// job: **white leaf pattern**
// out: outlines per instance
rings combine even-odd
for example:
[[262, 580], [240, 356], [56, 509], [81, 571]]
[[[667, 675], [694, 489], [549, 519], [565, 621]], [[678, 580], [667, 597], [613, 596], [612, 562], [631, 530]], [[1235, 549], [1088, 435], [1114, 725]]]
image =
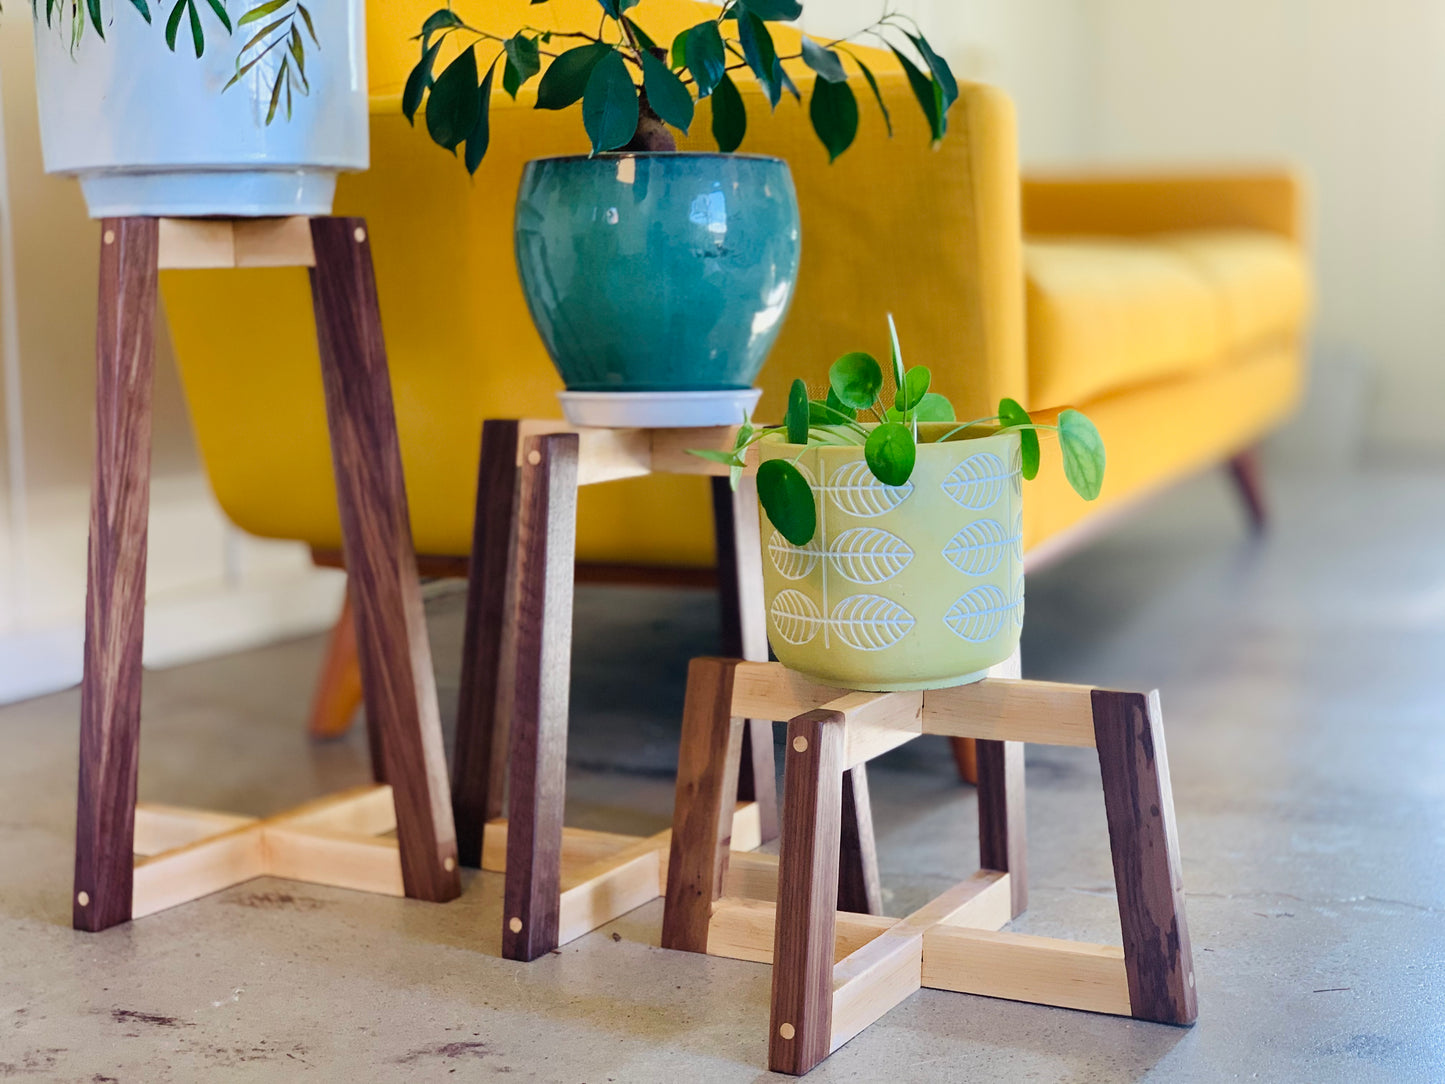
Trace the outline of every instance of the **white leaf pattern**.
[[910, 496], [914, 488], [911, 482], [898, 487], [887, 486], [874, 477], [866, 461], [861, 459], [846, 464], [835, 473], [825, 489], [832, 497], [834, 503], [841, 512], [860, 518], [870, 518], [882, 515], [898, 506]]
[[994, 638], [1000, 631], [1009, 612], [1022, 604], [1021, 597], [1011, 602], [998, 587], [988, 583], [971, 589], [954, 602], [944, 617], [944, 624], [963, 640], [975, 643], [984, 643]]
[[988, 575], [998, 567], [1013, 539], [1006, 537], [1004, 527], [994, 519], [981, 519], [971, 522], [950, 539], [943, 551], [944, 558], [959, 571], [972, 576]]
[[1011, 458], [1010, 474], [1013, 490], [1016, 497], [1021, 497], [1022, 493], [1021, 452], [1021, 445], [1016, 444], [1013, 450]]
[[859, 584], [875, 584], [884, 582], [899, 574], [913, 560], [914, 552], [901, 538], [887, 531], [870, 527], [856, 527], [844, 531], [834, 539], [827, 554], [837, 572], [846, 579]]
[[877, 651], [891, 647], [900, 641], [915, 626], [915, 620], [909, 612], [897, 603], [878, 595], [860, 594], [842, 599], [834, 608], [829, 620], [830, 629], [848, 646], [864, 651]]
[[1024, 592], [1024, 577], [1020, 576], [1017, 581], [1015, 591], [1015, 599], [1013, 607], [1015, 625], [1021, 628], [1023, 624], [1025, 606], [1024, 601], [1025, 597]]
[[999, 456], [989, 452], [976, 452], [952, 470], [942, 483], [942, 489], [959, 505], [972, 510], [986, 509], [997, 501], [1003, 493], [1005, 482], [1018, 473], [1006, 471], [1003, 461]]
[[775, 596], [769, 610], [774, 627], [785, 642], [798, 646], [808, 643], [815, 637], [822, 626], [823, 619], [817, 605], [811, 597], [796, 589], [786, 589]]
[[768, 552], [778, 573], [785, 579], [794, 581], [805, 578], [816, 567], [818, 559], [818, 551], [813, 549], [794, 547], [775, 530], [771, 534], [768, 544]]
[[1020, 510], [1016, 515], [1013, 536], [1013, 547], [1015, 559], [1021, 563], [1023, 559], [1023, 524], [1022, 511]]

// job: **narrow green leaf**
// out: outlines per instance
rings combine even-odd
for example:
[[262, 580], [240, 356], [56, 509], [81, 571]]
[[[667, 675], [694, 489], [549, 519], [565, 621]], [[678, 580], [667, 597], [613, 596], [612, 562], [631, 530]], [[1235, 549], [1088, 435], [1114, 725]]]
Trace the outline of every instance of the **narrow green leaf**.
[[[1041, 455], [1039, 436], [1035, 429], [1025, 429], [1020, 431], [1021, 473], [1024, 480], [1032, 480], [1038, 475]], [[1026, 426], [1032, 424], [1032, 419], [1026, 410], [1016, 400], [1009, 398], [1001, 398], [998, 410], [1001, 427]]]
[[[238, 51], [238, 57], [244, 54], [264, 39], [276, 29], [288, 21], [289, 16], [282, 16], [255, 33], [251, 39]], [[182, 5], [178, 3], [178, 7]]]
[[644, 87], [651, 107], [665, 123], [686, 133], [692, 122], [695, 108], [692, 97], [678, 76], [651, 52], [643, 52]]
[[1058, 418], [1059, 434], [1065, 475], [1072, 488], [1085, 500], [1093, 500], [1100, 494], [1104, 477], [1106, 460], [1103, 441], [1094, 424], [1078, 410], [1069, 409], [1061, 412]]
[[176, 42], [180, 22], [184, 15], [186, 6], [183, 0], [176, 0], [165, 27], [165, 40], [168, 48], [174, 53]]
[[739, 0], [741, 6], [762, 19], [768, 21], [788, 21], [797, 19], [802, 14], [802, 7], [799, 0]]
[[266, 0], [250, 9], [238, 20], [237, 26], [242, 26], [257, 22], [286, 5], [292, 0]]
[[850, 53], [854, 60], [858, 65], [868, 84], [883, 115], [889, 137], [892, 138], [893, 134], [891, 115], [887, 106], [876, 78], [872, 72], [864, 62], [855, 55]]
[[657, 43], [637, 24], [630, 18], [624, 17], [623, 22], [635, 37], [639, 45], [643, 50], [655, 54], [659, 49]]
[[403, 113], [413, 126], [415, 114], [421, 103], [424, 92], [432, 83], [432, 69], [442, 44], [440, 39], [430, 46], [408, 76], [404, 89], [402, 100]]
[[319, 47], [319, 40], [317, 37], [312, 17], [307, 7], [303, 4], [297, 3], [297, 11], [301, 16], [306, 26], [314, 45]]
[[299, 30], [293, 22], [287, 48], [296, 63], [296, 68], [304, 88], [309, 92], [309, 84], [305, 72], [304, 45]]
[[886, 422], [877, 426], [870, 432], [864, 447], [865, 458], [873, 474], [887, 486], [901, 486], [908, 482], [916, 461], [916, 448], [910, 428], [898, 422]]
[[791, 386], [785, 420], [789, 444], [807, 444], [810, 412], [806, 384], [800, 379], [795, 379]]
[[916, 366], [906, 370], [904, 382], [896, 388], [894, 406], [905, 414], [916, 409], [931, 385], [931, 372], [927, 367]]
[[452, 61], [436, 79], [427, 100], [425, 113], [428, 131], [438, 145], [453, 151], [465, 139], [476, 123], [478, 107], [478, 72], [474, 47], [468, 47]]
[[891, 312], [887, 314], [890, 337], [890, 354], [893, 371], [895, 386], [901, 385], [905, 378], [904, 368], [897, 331], [893, 316]]
[[919, 402], [916, 409], [916, 419], [920, 422], [951, 422], [956, 421], [955, 411], [950, 401], [943, 395], [930, 391], [925, 394]]
[[760, 465], [756, 477], [759, 499], [765, 513], [772, 524], [785, 539], [794, 546], [805, 546], [812, 540], [816, 531], [817, 513], [813, 492], [806, 479], [795, 465], [785, 459], [770, 459]]
[[802, 58], [805, 63], [824, 79], [830, 82], [846, 82], [847, 76], [838, 54], [833, 50], [820, 45], [805, 35], [801, 38]]
[[859, 411], [872, 408], [877, 400], [883, 384], [883, 376], [877, 360], [867, 352], [855, 351], [841, 356], [830, 367], [829, 374], [830, 394], [844, 406]]
[[911, 88], [923, 111], [928, 122], [932, 138], [935, 142], [942, 138], [946, 129], [946, 117], [940, 108], [941, 102], [941, 88], [936, 87], [933, 81], [922, 73], [913, 62], [896, 48], [890, 47], [903, 68]]
[[920, 53], [941, 90], [942, 108], [945, 112], [958, 98], [958, 85], [947, 62], [935, 52], [922, 35], [906, 34]]
[[695, 80], [698, 99], [707, 97], [726, 76], [726, 52], [717, 24], [710, 20], [692, 27], [687, 33], [684, 49], [686, 65]]
[[227, 83], [223, 88], [223, 92], [228, 89], [242, 78], [258, 64], [265, 54], [263, 53], [254, 58], [242, 67], [239, 67]]
[[229, 15], [225, 9], [223, 0], [208, 0], [208, 4], [228, 33], [233, 32], [233, 27]]
[[104, 40], [104, 32], [100, 0], [87, 0], [87, 8], [91, 22], [98, 35]]
[[[147, 24], [151, 23], [152, 19], [147, 0], [129, 0], [132, 4], [140, 13]], [[48, 0], [47, 7], [47, 13], [50, 5], [50, 0]], [[229, 23], [226, 29], [230, 30]]]
[[720, 151], [730, 153], [737, 149], [745, 136], [747, 119], [745, 107], [740, 94], [730, 77], [724, 75], [715, 88], [712, 105], [712, 133]]
[[809, 106], [809, 114], [814, 130], [828, 151], [831, 163], [850, 146], [856, 136], [859, 118], [856, 98], [846, 82], [839, 83], [831, 82], [820, 75], [816, 77]]
[[746, 61], [767, 95], [771, 106], [775, 107], [782, 95], [781, 65], [770, 33], [761, 19], [751, 12], [745, 11], [738, 17], [738, 38]]
[[265, 124], [269, 125], [274, 118], [279, 104], [282, 89], [289, 71], [289, 59], [283, 59], [282, 64], [277, 74], [273, 88]]
[[457, 28], [465, 24], [450, 8], [442, 8], [429, 15], [422, 25], [419, 36], [422, 41], [423, 50], [429, 46], [431, 35], [440, 31]]
[[467, 134], [464, 153], [464, 162], [469, 174], [475, 174], [485, 156], [489, 143], [489, 121], [490, 103], [496, 66], [495, 60], [482, 81], [477, 95], [478, 103], [477, 118], [472, 128]]
[[582, 107], [584, 127], [591, 141], [591, 154], [615, 149], [628, 143], [636, 132], [639, 118], [638, 95], [622, 53], [610, 49], [594, 66], [585, 88]]
[[688, 454], [706, 460], [731, 466], [736, 465], [741, 465], [739, 454], [736, 450], [730, 451], [715, 449], [689, 449]]
[[568, 107], [583, 97], [593, 69], [604, 56], [614, 52], [613, 46], [603, 43], [590, 43], [566, 51], [553, 60], [544, 73], [539, 84], [536, 108], [557, 110]]

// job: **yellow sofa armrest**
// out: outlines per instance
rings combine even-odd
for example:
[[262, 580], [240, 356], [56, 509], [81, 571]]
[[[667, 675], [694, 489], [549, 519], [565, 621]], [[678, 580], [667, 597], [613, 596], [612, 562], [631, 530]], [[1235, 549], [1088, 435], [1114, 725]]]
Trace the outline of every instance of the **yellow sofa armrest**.
[[1248, 171], [1159, 173], [1151, 176], [1101, 173], [1089, 175], [1041, 175], [1025, 178], [1022, 187], [1022, 224], [1026, 235], [1095, 234], [1131, 235], [1204, 228], [1249, 228], [1275, 233], [1302, 243], [1304, 186], [1300, 176], [1287, 168]]

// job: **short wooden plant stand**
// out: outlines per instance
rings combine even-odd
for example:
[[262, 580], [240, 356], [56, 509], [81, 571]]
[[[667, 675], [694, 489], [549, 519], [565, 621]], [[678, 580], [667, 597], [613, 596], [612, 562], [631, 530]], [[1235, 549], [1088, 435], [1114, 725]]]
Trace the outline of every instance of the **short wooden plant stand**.
[[[664, 947], [773, 963], [769, 1068], [796, 1075], [805, 1073], [921, 986], [1184, 1025], [1194, 1022], [1197, 1010], [1190, 942], [1186, 926], [1171, 792], [1157, 695], [991, 677], [969, 685], [921, 693], [849, 692], [817, 685], [775, 663], [699, 658], [691, 667], [683, 731], [662, 943]], [[924, 733], [978, 739], [980, 871], [903, 920], [835, 913], [840, 842], [852, 829], [842, 784], [845, 771]], [[998, 931], [1026, 908], [1023, 743], [1096, 747], [1100, 763], [1123, 939], [1122, 949]], [[726, 798], [737, 762], [739, 725], [742, 717], [788, 720], [782, 835], [776, 905], [727, 896]]]
[[[457, 897], [460, 887], [438, 709], [417, 576], [368, 235], [362, 219], [330, 217], [253, 220], [200, 220], [130, 217], [103, 221], [97, 347], [97, 440], [90, 534], [73, 914], [75, 928], [97, 931], [265, 874], [439, 901]], [[150, 461], [154, 317], [160, 268], [220, 268], [308, 266], [316, 315], [325, 397], [375, 770], [387, 784], [360, 788], [266, 820], [136, 804]]]
[[[502, 946], [506, 958], [529, 961], [659, 896], [667, 882], [671, 832], [641, 838], [563, 826], [577, 488], [652, 473], [711, 475], [726, 649], [747, 658], [767, 659], [755, 488], [749, 475], [733, 492], [724, 466], [687, 455], [687, 448], [731, 448], [735, 429], [576, 429], [561, 422], [497, 420], [484, 425], [452, 792], [462, 863], [505, 874]], [[723, 834], [735, 849], [730, 886], [737, 895], [771, 897], [776, 887], [776, 857], [745, 853], [778, 835], [771, 721], [761, 719], [741, 722], [735, 770], [729, 780]], [[877, 910], [876, 875], [864, 867], [871, 848], [847, 847], [840, 907]]]

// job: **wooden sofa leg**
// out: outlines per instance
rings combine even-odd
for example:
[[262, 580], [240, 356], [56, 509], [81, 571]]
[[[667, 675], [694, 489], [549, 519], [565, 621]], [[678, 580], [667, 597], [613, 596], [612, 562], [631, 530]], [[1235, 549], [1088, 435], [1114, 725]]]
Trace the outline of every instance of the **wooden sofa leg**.
[[978, 781], [978, 773], [977, 750], [975, 739], [959, 737], [949, 739], [958, 773], [963, 782], [976, 785]]
[[312, 738], [323, 740], [340, 738], [347, 733], [362, 702], [362, 683], [352, 601], [348, 590], [337, 620], [331, 631], [309, 714], [308, 729]]
[[1264, 494], [1261, 463], [1258, 448], [1249, 448], [1239, 453], [1229, 460], [1228, 466], [1239, 496], [1245, 507], [1252, 531], [1262, 533], [1267, 526], [1268, 513]]

